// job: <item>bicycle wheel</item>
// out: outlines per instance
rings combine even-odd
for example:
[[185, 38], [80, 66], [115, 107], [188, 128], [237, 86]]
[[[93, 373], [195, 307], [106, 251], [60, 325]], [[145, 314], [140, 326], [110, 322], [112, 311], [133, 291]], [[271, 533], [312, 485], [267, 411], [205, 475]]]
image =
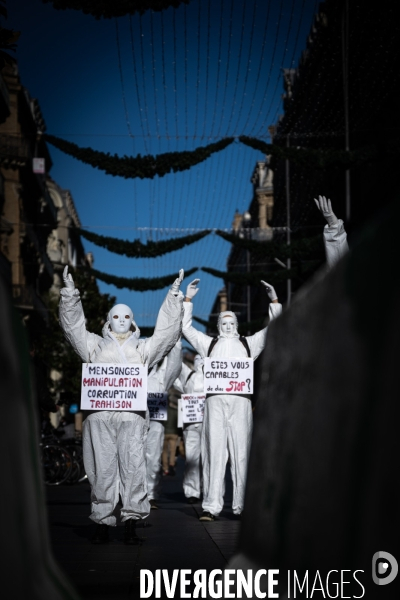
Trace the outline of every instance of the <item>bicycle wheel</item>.
[[41, 459], [44, 479], [45, 485], [52, 485], [56, 483], [60, 475], [61, 471], [61, 463], [59, 459], [59, 450], [58, 446], [48, 445], [41, 447]]
[[71, 456], [73, 462], [71, 472], [69, 476], [64, 483], [71, 484], [78, 483], [80, 479], [81, 475], [81, 448], [76, 445], [68, 445], [64, 446]]
[[42, 447], [42, 462], [44, 473], [45, 485], [59, 485], [68, 479], [71, 473], [73, 466], [73, 460], [69, 452], [64, 447], [53, 445], [49, 445]]
[[[80, 483], [87, 479], [87, 477], [84, 466], [83, 457], [83, 452], [81, 443], [77, 443], [72, 446], [73, 450], [73, 454], [74, 458], [78, 461], [80, 468], [80, 474], [77, 482]], [[69, 445], [67, 450], [71, 451], [71, 447]]]
[[69, 476], [65, 481], [64, 483], [73, 485], [79, 481], [81, 471], [79, 463], [77, 462], [75, 458], [73, 458], [73, 462], [71, 472]]

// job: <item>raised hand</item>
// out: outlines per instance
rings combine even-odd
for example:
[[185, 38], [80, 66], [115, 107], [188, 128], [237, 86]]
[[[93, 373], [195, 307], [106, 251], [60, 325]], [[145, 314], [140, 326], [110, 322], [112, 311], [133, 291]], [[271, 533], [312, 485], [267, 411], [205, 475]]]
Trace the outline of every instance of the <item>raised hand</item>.
[[338, 220], [332, 209], [331, 203], [330, 199], [328, 199], [324, 196], [319, 196], [317, 201], [314, 197], [314, 200], [318, 209], [327, 221], [329, 227], [336, 225], [338, 222]]
[[261, 282], [264, 286], [266, 290], [268, 296], [271, 301], [274, 301], [278, 299], [277, 295], [273, 286], [262, 280], [261, 281]]
[[179, 272], [178, 278], [176, 279], [175, 280], [171, 287], [171, 290], [173, 294], [177, 296], [179, 292], [180, 286], [184, 277], [184, 271], [182, 268]]
[[186, 298], [188, 298], [192, 300], [199, 290], [199, 288], [197, 288], [197, 284], [199, 283], [200, 279], [194, 279], [193, 281], [188, 284], [186, 291]]
[[63, 276], [64, 286], [69, 289], [75, 289], [75, 285], [71, 274], [69, 273], [68, 272], [68, 265], [64, 267]]

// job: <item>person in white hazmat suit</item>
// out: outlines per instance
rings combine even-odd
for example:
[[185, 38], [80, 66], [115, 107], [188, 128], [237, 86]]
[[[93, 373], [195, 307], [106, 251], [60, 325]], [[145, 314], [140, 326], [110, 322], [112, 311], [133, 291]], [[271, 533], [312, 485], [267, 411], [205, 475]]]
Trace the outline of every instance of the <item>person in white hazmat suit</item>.
[[[252, 405], [249, 395], [215, 394], [207, 396], [205, 406], [201, 440], [201, 458], [203, 473], [203, 494], [201, 521], [214, 521], [223, 508], [224, 482], [226, 465], [229, 457], [233, 486], [233, 498], [232, 507], [233, 513], [238, 515], [242, 512], [252, 431]], [[196, 279], [188, 285], [184, 305], [184, 314], [182, 334], [202, 358], [209, 356], [231, 358], [246, 357], [257, 358], [265, 347], [267, 327], [251, 336], [243, 337], [238, 335], [236, 315], [230, 311], [221, 312], [218, 319], [218, 338], [213, 338], [195, 329], [192, 325], [193, 298], [198, 292], [197, 284], [200, 279]], [[266, 282], [262, 282], [270, 299], [269, 314], [270, 321], [281, 313], [282, 307], [279, 303], [274, 288]]]
[[[201, 444], [202, 422], [197, 423], [183, 423], [183, 435], [185, 450], [185, 466], [183, 482], [183, 488], [185, 496], [190, 504], [198, 502], [201, 496], [201, 491], [202, 483], [200, 457], [201, 453]], [[182, 369], [178, 379], [174, 382], [174, 387], [183, 394], [204, 394], [204, 375], [203, 371], [204, 359], [197, 353], [194, 359], [194, 370], [190, 369], [185, 363], [182, 363]]]
[[[146, 455], [148, 498], [152, 509], [158, 509], [156, 501], [158, 499], [161, 470], [161, 456], [163, 448], [165, 431], [163, 421], [150, 420], [150, 426], [147, 437], [146, 444]], [[173, 384], [180, 372], [182, 360], [182, 347], [180, 339], [169, 354], [152, 369], [148, 378], [148, 393], [166, 393]]]
[[[147, 518], [150, 508], [147, 493], [145, 441], [149, 424], [145, 412], [125, 411], [97, 411], [86, 417], [83, 426], [83, 456], [85, 468], [91, 488], [91, 518], [98, 525], [92, 543], [104, 543], [108, 541], [108, 526], [116, 526], [116, 519], [113, 513], [120, 496], [122, 501], [121, 518], [125, 524], [124, 541], [128, 544], [136, 543], [138, 539], [135, 530], [136, 520]], [[67, 339], [83, 362], [102, 363], [123, 363], [146, 364], [151, 367], [157, 364], [174, 346], [180, 338], [181, 332], [183, 294], [179, 290], [184, 274], [182, 269], [160, 308], [153, 336], [147, 339], [138, 339], [134, 333], [136, 327], [131, 309], [120, 303], [111, 309], [108, 315], [108, 322], [103, 329], [103, 337], [86, 330], [84, 313], [79, 293], [66, 266], [63, 275], [65, 287], [61, 289], [59, 310], [60, 324]]]

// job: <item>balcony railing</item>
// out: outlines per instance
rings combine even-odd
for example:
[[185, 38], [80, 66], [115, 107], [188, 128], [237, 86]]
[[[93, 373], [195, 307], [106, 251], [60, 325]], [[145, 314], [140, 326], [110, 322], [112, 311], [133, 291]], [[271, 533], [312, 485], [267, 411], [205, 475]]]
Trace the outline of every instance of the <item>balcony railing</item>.
[[0, 155], [1, 163], [4, 165], [8, 164], [18, 166], [24, 166], [30, 158], [30, 149], [27, 141], [18, 136], [14, 136], [5, 134], [0, 134]]

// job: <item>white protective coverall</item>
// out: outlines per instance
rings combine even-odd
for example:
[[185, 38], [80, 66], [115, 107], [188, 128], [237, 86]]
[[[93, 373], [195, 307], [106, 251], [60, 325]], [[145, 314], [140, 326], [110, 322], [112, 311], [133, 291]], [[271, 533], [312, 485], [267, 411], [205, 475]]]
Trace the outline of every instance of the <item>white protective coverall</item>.
[[[223, 508], [224, 482], [226, 466], [229, 457], [233, 485], [233, 498], [232, 507], [234, 514], [241, 514], [243, 506], [247, 469], [252, 433], [252, 405], [248, 395], [208, 395], [205, 405], [201, 442], [201, 458], [203, 473], [203, 510], [217, 516]], [[192, 325], [193, 303], [184, 301], [184, 314], [182, 334], [202, 358], [207, 357], [213, 338], [195, 329]], [[231, 337], [226, 337], [219, 324], [219, 337], [209, 356], [218, 357], [248, 357], [247, 352], [237, 332]], [[253, 359], [257, 358], [265, 346], [267, 331], [267, 327], [246, 339]], [[280, 303], [269, 303], [269, 316], [271, 320], [281, 313], [282, 307]], [[234, 315], [229, 310], [219, 315]]]
[[[202, 423], [188, 423], [183, 425], [183, 434], [185, 449], [185, 467], [183, 483], [183, 487], [186, 498], [200, 498], [201, 494], [201, 467], [200, 463]], [[196, 355], [194, 362], [194, 370], [192, 370], [184, 363], [182, 363], [182, 369], [179, 377], [174, 384], [174, 387], [184, 394], [191, 394], [193, 393], [204, 394], [204, 380], [203, 367], [204, 361], [200, 355]]]
[[[158, 499], [159, 488], [161, 465], [161, 456], [163, 448], [165, 431], [163, 421], [150, 420], [150, 426], [147, 437], [146, 444], [146, 456], [147, 474], [148, 500]], [[157, 364], [152, 370], [148, 378], [148, 393], [164, 393], [168, 391], [180, 373], [182, 358], [181, 342], [180, 339], [174, 347], [164, 359], [161, 364]]]
[[[150, 510], [147, 489], [145, 451], [145, 440], [149, 424], [145, 412], [115, 411], [98, 411], [89, 415], [85, 420], [83, 426], [83, 456], [85, 468], [91, 488], [92, 513], [90, 517], [95, 523], [116, 526], [116, 519], [113, 513], [121, 494], [122, 504], [121, 515], [122, 521], [146, 518]], [[86, 330], [84, 314], [79, 291], [66, 287], [61, 289], [61, 295], [59, 313], [61, 326], [66, 337], [83, 362], [103, 363], [140, 363], [154, 366], [170, 351], [180, 338], [181, 330], [183, 296], [180, 291], [176, 296], [170, 289], [160, 309], [153, 336], [146, 339], [139, 339], [133, 334], [127, 337], [121, 344], [110, 329], [103, 328], [103, 337]]]

